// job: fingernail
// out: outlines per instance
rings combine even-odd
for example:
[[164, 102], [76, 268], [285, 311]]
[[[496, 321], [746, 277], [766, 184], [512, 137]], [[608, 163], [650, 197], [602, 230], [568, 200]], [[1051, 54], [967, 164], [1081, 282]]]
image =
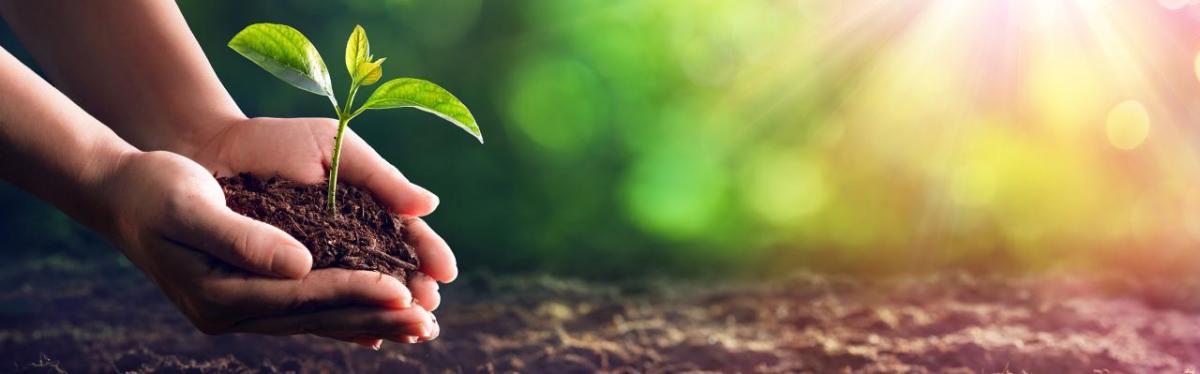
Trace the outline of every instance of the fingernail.
[[418, 327], [418, 328], [415, 334], [414, 338], [420, 338], [428, 335], [429, 333], [429, 329], [427, 325], [427, 322], [422, 322]]
[[418, 271], [413, 273], [409, 280], [419, 279], [423, 282], [427, 283], [432, 284], [433, 291], [437, 291], [440, 290], [440, 284], [430, 276], [422, 272]]
[[311, 270], [312, 262], [312, 258], [308, 250], [302, 247], [288, 246], [283, 246], [278, 248], [274, 253], [271, 266], [271, 270], [278, 275], [293, 278], [299, 278], [304, 276]]
[[419, 338], [423, 339], [423, 340], [431, 338], [435, 328], [434, 322], [430, 321], [426, 321], [422, 323], [419, 334]]
[[381, 349], [382, 344], [382, 340], [377, 340], [372, 347], [373, 350], [377, 351]]
[[440, 334], [440, 325], [434, 323], [433, 330], [429, 337], [424, 340], [426, 341], [430, 341], [436, 339]]
[[429, 200], [431, 205], [429, 211], [436, 210], [440, 203], [440, 198], [436, 195], [430, 191], [418, 185], [414, 184], [413, 185], [416, 189]]
[[440, 327], [439, 327], [434, 326], [433, 331], [429, 336], [421, 337], [417, 340], [420, 342], [426, 342], [431, 341], [437, 338], [440, 334]]

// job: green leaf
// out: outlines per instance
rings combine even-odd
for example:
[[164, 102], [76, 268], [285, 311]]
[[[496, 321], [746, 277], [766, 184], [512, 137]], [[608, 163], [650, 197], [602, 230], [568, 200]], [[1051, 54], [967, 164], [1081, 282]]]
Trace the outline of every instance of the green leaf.
[[483, 143], [483, 139], [476, 121], [466, 106], [449, 92], [441, 87], [429, 81], [411, 78], [397, 78], [380, 85], [360, 108], [360, 112], [367, 109], [385, 109], [411, 107], [431, 113], [449, 121], [477, 138], [478, 142]]
[[369, 43], [365, 31], [360, 25], [356, 25], [351, 34], [348, 40], [345, 53], [345, 63], [352, 80], [358, 80], [357, 71], [358, 67], [361, 63], [370, 61], [370, 52]]
[[387, 58], [381, 58], [373, 62], [365, 61], [360, 63], [352, 75], [358, 84], [364, 86], [369, 86], [377, 82], [381, 78], [382, 72], [381, 65]]
[[233, 37], [228, 46], [280, 79], [300, 89], [328, 97], [336, 103], [326, 66], [313, 44], [299, 31], [289, 26], [280, 24], [260, 23], [248, 26]]

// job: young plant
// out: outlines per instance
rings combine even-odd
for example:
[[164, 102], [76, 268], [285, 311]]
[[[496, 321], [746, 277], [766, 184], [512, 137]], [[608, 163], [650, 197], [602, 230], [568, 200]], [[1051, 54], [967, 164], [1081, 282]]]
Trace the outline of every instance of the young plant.
[[350, 83], [344, 106], [340, 107], [332, 89], [326, 65], [313, 44], [299, 31], [287, 25], [266, 23], [259, 23], [248, 26], [233, 37], [228, 46], [280, 79], [300, 89], [327, 97], [333, 106], [338, 119], [338, 124], [328, 178], [326, 205], [331, 214], [336, 214], [336, 186], [344, 131], [352, 119], [369, 109], [414, 108], [434, 114], [465, 130], [483, 143], [483, 139], [475, 120], [466, 106], [445, 89], [431, 82], [413, 78], [396, 78], [383, 83], [357, 108], [353, 107], [355, 97], [361, 87], [373, 85], [380, 80], [382, 73], [381, 65], [386, 58], [375, 59], [371, 53], [365, 30], [360, 26], [355, 26], [347, 43], [345, 57]]

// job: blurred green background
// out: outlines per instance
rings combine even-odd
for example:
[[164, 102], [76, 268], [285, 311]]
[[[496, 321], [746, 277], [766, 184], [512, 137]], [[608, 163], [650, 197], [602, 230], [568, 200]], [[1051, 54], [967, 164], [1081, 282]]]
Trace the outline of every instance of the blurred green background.
[[[338, 61], [352, 26], [362, 23], [370, 36], [374, 53], [387, 57], [383, 77], [414, 76], [440, 83], [471, 107], [488, 142], [482, 146], [437, 118], [417, 111], [373, 111], [355, 122], [354, 129], [414, 181], [439, 194], [443, 203], [429, 221], [453, 245], [463, 269], [499, 272], [549, 272], [588, 277], [762, 275], [803, 268], [870, 274], [955, 267], [992, 270], [1040, 270], [1062, 265], [1178, 269], [1200, 240], [1200, 205], [1192, 192], [1200, 179], [1192, 141], [1195, 131], [1181, 124], [1196, 120], [1192, 57], [1196, 16], [1156, 5], [1103, 1], [1088, 5], [1016, 0], [965, 5], [952, 1], [594, 1], [383, 0], [250, 2], [185, 0], [178, 3], [219, 76], [247, 114], [255, 116], [330, 116], [325, 100], [279, 82], [224, 46], [239, 29], [256, 21], [290, 24], [309, 36], [328, 61]], [[0, 236], [17, 256], [96, 253], [95, 238], [50, 209], [7, 186], [0, 193]], [[1135, 54], [1133, 63], [1105, 64], [1114, 49]], [[1096, 7], [1108, 12], [1097, 21], [1126, 32], [1116, 37], [1094, 26]], [[10, 32], [2, 31], [0, 43], [29, 62]], [[1130, 99], [1135, 116], [1115, 116], [1109, 109]], [[338, 88], [347, 80], [340, 69], [330, 69]]]

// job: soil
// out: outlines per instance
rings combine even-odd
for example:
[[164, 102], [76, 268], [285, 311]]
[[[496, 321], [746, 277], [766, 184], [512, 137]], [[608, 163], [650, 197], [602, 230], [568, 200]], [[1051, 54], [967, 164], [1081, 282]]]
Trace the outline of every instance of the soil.
[[234, 211], [280, 228], [304, 244], [313, 254], [313, 268], [335, 267], [360, 270], [369, 270], [393, 275], [404, 283], [409, 272], [419, 269], [419, 260], [410, 244], [406, 242], [407, 234], [403, 219], [391, 213], [367, 191], [347, 184], [338, 183], [337, 214], [331, 214], [325, 209], [326, 185], [302, 184], [274, 177], [265, 179], [246, 173], [237, 176], [217, 179], [224, 189], [228, 206]]
[[1160, 280], [1110, 275], [1081, 277], [1049, 276], [1022, 278], [951, 273], [872, 280], [801, 272], [787, 278], [756, 282], [725, 280], [716, 283], [672, 280], [596, 283], [542, 276], [499, 276], [466, 273], [450, 287], [443, 287], [443, 306], [437, 312], [443, 333], [432, 342], [410, 346], [386, 342], [380, 352], [311, 336], [273, 337], [250, 335], [206, 336], [194, 330], [150, 282], [128, 263], [55, 257], [28, 262], [0, 262], [0, 343], [0, 372], [532, 372], [727, 372], [1086, 373], [1194, 373], [1200, 358], [1200, 281], [1175, 279]]

